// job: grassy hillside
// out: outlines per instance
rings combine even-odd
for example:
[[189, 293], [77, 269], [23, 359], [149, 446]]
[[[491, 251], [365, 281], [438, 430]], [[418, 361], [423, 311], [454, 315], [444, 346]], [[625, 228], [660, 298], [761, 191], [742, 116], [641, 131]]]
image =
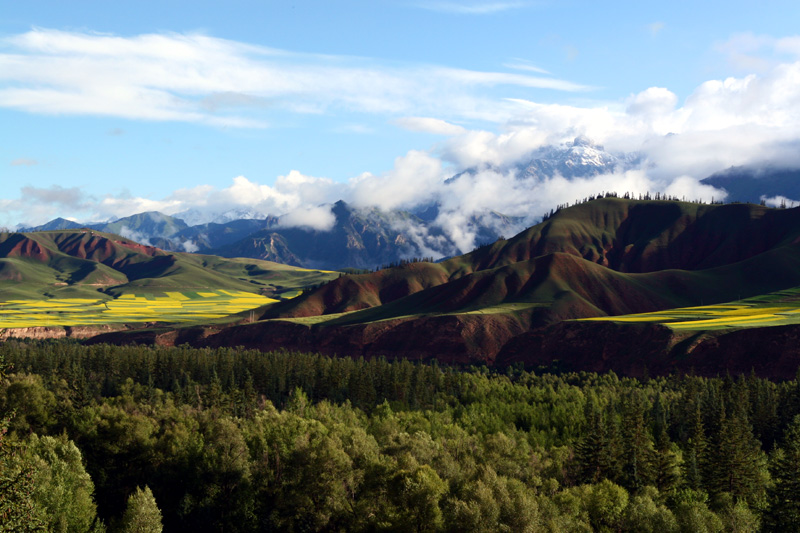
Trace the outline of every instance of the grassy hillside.
[[[397, 345], [414, 357], [435, 357], [454, 362], [482, 360], [490, 364], [506, 342], [539, 330], [569, 319], [650, 313], [734, 301], [800, 286], [800, 209], [782, 210], [744, 204], [709, 205], [664, 201], [641, 201], [607, 198], [561, 210], [542, 223], [512, 237], [437, 264], [420, 262], [366, 274], [346, 275], [300, 297], [268, 307], [259, 323], [220, 335], [214, 343], [242, 342], [255, 347], [280, 343], [292, 345], [294, 338], [304, 337], [302, 348], [334, 353], [370, 356], [390, 354], [404, 357]], [[614, 324], [596, 324], [611, 340]], [[572, 336], [578, 325], [552, 331]], [[670, 329], [664, 326], [664, 343], [672, 343]], [[587, 337], [577, 352], [593, 349]], [[523, 340], [513, 353], [527, 354]]]
[[[775, 250], [736, 264], [700, 271], [670, 270], [648, 273], [620, 273], [584, 259], [560, 252], [466, 275], [448, 282], [421, 289], [382, 305], [369, 306], [361, 310], [342, 308], [328, 308], [335, 313], [330, 320], [313, 320], [317, 324], [341, 325], [370, 322], [395, 318], [444, 314], [515, 312], [527, 311], [532, 313], [532, 324], [537, 325], [582, 317], [623, 315], [661, 310], [753, 296], [800, 284], [800, 249], [792, 247]], [[431, 266], [420, 266], [415, 270], [428, 273]], [[397, 285], [407, 289], [406, 278], [401, 278]], [[274, 306], [270, 312], [278, 312], [282, 306]], [[292, 306], [295, 302], [286, 302], [285, 307]], [[300, 308], [308, 309], [308, 303]]]
[[[468, 275], [522, 263], [514, 269], [527, 270], [529, 261], [555, 253], [567, 254], [620, 273], [643, 273], [671, 270], [696, 271], [741, 263], [741, 276], [725, 271], [726, 279], [736, 278], [736, 291], [757, 294], [788, 287], [793, 283], [794, 245], [800, 241], [800, 209], [781, 210], [748, 204], [712, 205], [664, 201], [641, 201], [607, 198], [561, 210], [549, 219], [507, 240], [502, 240], [439, 264], [417, 263], [368, 274], [349, 276], [339, 279], [304, 297], [272, 308], [264, 318], [296, 317], [352, 311], [385, 304], [435, 286], [453, 282]], [[747, 268], [762, 269], [746, 261], [768, 252], [776, 265], [771, 274], [778, 278], [765, 283], [761, 275], [747, 275]], [[664, 293], [689, 291], [678, 299], [689, 301], [696, 292], [678, 285], [671, 289], [665, 289]], [[737, 297], [736, 293], [715, 294], [710, 290], [705, 300]], [[552, 276], [569, 278], [570, 273], [551, 272]], [[615, 298], [610, 294], [618, 289], [609, 289], [605, 298]]]
[[783, 245], [797, 243], [800, 238], [800, 209], [774, 209], [752, 204], [713, 205], [667, 201], [642, 201], [604, 198], [561, 210], [546, 221], [530, 228], [506, 241], [500, 241], [455, 260], [468, 270], [479, 270], [526, 260], [553, 252], [565, 252], [622, 272], [649, 272], [668, 269], [700, 270], [737, 262]]
[[721, 304], [667, 309], [654, 312], [582, 319], [586, 321], [599, 321], [636, 324], [641, 323], [660, 324], [677, 331], [725, 331], [735, 329], [791, 325], [800, 324], [800, 286]]
[[[750, 365], [752, 348], [768, 329], [777, 353], [790, 353], [799, 334], [793, 330], [793, 305], [772, 302], [759, 306], [748, 303], [701, 309], [686, 309], [750, 298], [800, 286], [800, 210], [778, 210], [749, 205], [706, 205], [659, 201], [636, 201], [608, 198], [561, 210], [544, 222], [513, 237], [440, 263], [414, 262], [377, 272], [342, 276], [296, 298], [266, 306], [255, 323], [245, 320], [223, 325], [108, 333], [93, 340], [97, 342], [176, 344], [189, 343], [198, 346], [245, 346], [262, 350], [284, 348], [369, 358], [380, 356], [419, 359], [435, 358], [447, 363], [522, 364], [575, 369], [613, 369], [632, 374], [694, 368], [712, 374], [727, 367], [715, 346], [724, 341], [726, 353], [738, 350], [732, 369]], [[193, 269], [205, 269], [208, 276], [225, 274], [241, 281], [266, 283], [285, 274], [262, 271], [249, 261], [167, 254], [175, 260], [169, 264], [157, 254], [140, 259], [144, 268], [163, 269], [175, 283], [200, 279]], [[728, 342], [729, 333], [718, 336], [713, 330], [734, 325], [736, 334], [751, 331], [753, 336]], [[761, 326], [788, 320], [782, 328], [742, 329], [745, 325]], [[127, 282], [157, 285], [162, 278], [150, 276]], [[577, 321], [572, 319], [610, 316], [610, 321]], [[124, 264], [112, 256], [102, 265]]]
[[168, 252], [115, 235], [91, 230], [44, 231], [27, 234], [17, 233], [0, 233], [0, 300], [82, 297], [87, 298], [109, 298], [129, 293], [138, 294], [201, 289], [243, 291], [277, 298], [294, 295], [305, 287], [318, 284], [336, 277], [335, 273], [300, 269], [260, 260], [224, 259], [220, 257]]

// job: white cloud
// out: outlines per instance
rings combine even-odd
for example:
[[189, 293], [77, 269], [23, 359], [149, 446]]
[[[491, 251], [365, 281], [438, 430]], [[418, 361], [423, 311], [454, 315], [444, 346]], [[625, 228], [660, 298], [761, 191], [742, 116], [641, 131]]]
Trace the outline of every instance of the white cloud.
[[751, 32], [733, 34], [728, 40], [716, 44], [715, 49], [726, 57], [728, 64], [741, 72], [758, 73], [766, 72], [788, 58], [795, 60], [800, 57], [800, 37], [796, 36], [777, 38], [767, 35], [758, 35]]
[[467, 132], [464, 127], [449, 123], [443, 120], [429, 117], [404, 117], [394, 121], [395, 124], [410, 131], [429, 133], [449, 136]]
[[153, 211], [157, 211], [169, 214], [179, 211], [181, 205], [178, 201], [172, 200], [153, 200], [148, 198], [134, 197], [124, 193], [123, 195], [116, 197], [109, 195], [105, 197], [100, 201], [91, 206], [93, 213], [89, 220], [96, 221], [100, 221], [117, 218], [120, 218], [144, 212]]
[[180, 243], [181, 248], [186, 252], [191, 253], [193, 253], [199, 251], [199, 246], [189, 240], [187, 240]]
[[445, 159], [457, 165], [500, 164], [526, 157], [524, 146], [531, 152], [540, 146], [559, 143], [580, 135], [586, 136], [614, 151], [642, 152], [651, 165], [648, 171], [658, 179], [686, 174], [703, 177], [733, 165], [757, 164], [776, 159], [782, 164], [800, 165], [797, 149], [800, 138], [800, 62], [779, 64], [763, 74], [712, 80], [703, 83], [681, 104], [674, 93], [665, 88], [653, 87], [631, 96], [621, 105], [602, 105], [595, 107], [581, 107], [517, 101], [528, 108], [501, 132], [471, 131], [447, 140], [441, 152]]
[[677, 96], [666, 88], [652, 87], [629, 98], [627, 105], [626, 112], [631, 115], [640, 115], [646, 117], [650, 117], [669, 114], [674, 110], [678, 100]]
[[668, 195], [689, 201], [701, 200], [706, 202], [717, 201], [722, 201], [727, 197], [727, 193], [711, 186], [700, 183], [697, 179], [690, 176], [679, 176], [665, 187], [663, 191]]
[[762, 196], [761, 198], [767, 206], [774, 207], [785, 207], [792, 208], [796, 206], [800, 205], [800, 201], [791, 199], [784, 196], [776, 195], [778, 196], [770, 197]]
[[148, 238], [143, 234], [137, 231], [131, 229], [127, 226], [121, 227], [119, 232], [120, 236], [134, 241], [140, 244], [148, 246], [152, 245]]
[[457, 169], [488, 166], [500, 166], [515, 163], [527, 156], [536, 149], [547, 144], [555, 144], [564, 139], [550, 137], [550, 133], [540, 128], [532, 127], [521, 127], [512, 129], [504, 133], [496, 134], [488, 131], [472, 130], [447, 140], [440, 148], [440, 152], [445, 160], [454, 164]]
[[38, 164], [38, 160], [27, 158], [18, 158], [11, 161], [11, 166], [33, 166]]
[[309, 227], [315, 230], [322, 231], [329, 231], [334, 225], [336, 220], [330, 206], [322, 206], [301, 208], [290, 212], [281, 217], [279, 221], [279, 226], [286, 227]]
[[351, 180], [349, 184], [351, 189], [350, 196], [355, 204], [359, 206], [376, 206], [386, 210], [410, 207], [427, 200], [440, 189], [444, 180], [444, 172], [440, 160], [427, 153], [419, 151], [411, 151], [403, 157], [398, 157], [392, 170], [379, 176], [365, 174]]
[[131, 119], [196, 122], [228, 127], [267, 127], [270, 112], [319, 113], [334, 109], [367, 113], [415, 115], [419, 113], [498, 121], [508, 116], [512, 107], [492, 96], [492, 89], [505, 86], [564, 91], [585, 91], [586, 86], [547, 76], [474, 71], [426, 65], [382, 66], [363, 58], [292, 53], [199, 34], [146, 34], [132, 37], [41, 29], [0, 39], [0, 106], [36, 113], [116, 116]]
[[267, 214], [281, 215], [300, 208], [313, 206], [338, 200], [341, 193], [345, 186], [329, 179], [306, 176], [294, 170], [286, 175], [277, 177], [272, 186], [253, 181], [243, 176], [234, 177], [231, 185], [221, 189], [207, 185], [202, 185], [188, 189], [181, 189], [172, 193], [165, 201], [172, 202], [165, 212], [175, 213], [189, 209], [218, 213], [233, 209], [246, 208]]
[[79, 188], [75, 187], [66, 188], [58, 185], [53, 185], [48, 188], [40, 188], [29, 186], [24, 186], [20, 189], [23, 201], [39, 204], [60, 205], [70, 208], [79, 208], [84, 205], [84, 196]]
[[[0, 209], [10, 216], [50, 219], [57, 215], [52, 208], [80, 210], [95, 220], [156, 209], [171, 214], [192, 208], [215, 213], [242, 207], [284, 217], [283, 224], [329, 227], [333, 220], [329, 208], [321, 206], [343, 199], [358, 206], [376, 206], [384, 210], [405, 209], [438, 201], [441, 207], [437, 220], [445, 236], [409, 229], [411, 239], [423, 250], [435, 249], [435, 239], [449, 238], [462, 252], [472, 248], [477, 237], [473, 217], [486, 217], [489, 210], [523, 218], [528, 225], [555, 206], [606, 191], [642, 193], [658, 191], [689, 199], [720, 199], [723, 193], [698, 181], [730, 166], [770, 164], [774, 167], [800, 167], [800, 62], [773, 63], [762, 73], [705, 81], [683, 102], [666, 87], [651, 87], [618, 101], [590, 106], [544, 104], [527, 100], [506, 100], [502, 115], [508, 118], [496, 131], [469, 129], [444, 118], [459, 105], [421, 115], [415, 103], [441, 101], [454, 94], [451, 85], [443, 96], [414, 95], [416, 78], [399, 76], [397, 71], [361, 70], [375, 75], [376, 87], [363, 94], [343, 79], [353, 65], [340, 58], [324, 66], [333, 79], [324, 81], [343, 90], [335, 103], [310, 89], [321, 67], [320, 58], [303, 58], [312, 68], [290, 69], [282, 60], [284, 52], [246, 48], [241, 44], [196, 36], [149, 36], [167, 47], [167, 57], [201, 61], [195, 53], [204, 46], [223, 57], [256, 64], [260, 69], [292, 70], [272, 96], [302, 95], [291, 101], [320, 106], [341, 105], [360, 94], [369, 100], [359, 109], [379, 109], [388, 105], [403, 117], [393, 121], [399, 127], [447, 136], [428, 150], [413, 150], [395, 160], [392, 170], [378, 174], [366, 173], [342, 183], [293, 171], [265, 183], [239, 175], [226, 187], [201, 186], [178, 190], [163, 199], [136, 198], [130, 195], [84, 198], [79, 192], [50, 189], [24, 189], [20, 200], [0, 200]], [[581, 179], [518, 177], [515, 165], [529, 161], [537, 149], [570, 141], [584, 135], [612, 151], [637, 152], [643, 160], [640, 168]], [[445, 72], [461, 98], [486, 105], [477, 114], [496, 110], [502, 104], [474, 98], [465, 88], [502, 83], [523, 85], [539, 79], [515, 74], [480, 73], [433, 68], [442, 77]], [[742, 39], [730, 45], [744, 51], [769, 49], [782, 54], [800, 54], [800, 38], [760, 39]], [[137, 40], [114, 38], [108, 42], [115, 54], [154, 54], [155, 47], [143, 37]], [[75, 39], [55, 47], [54, 56], [68, 56], [104, 37], [70, 34]], [[187, 112], [207, 114], [211, 111], [191, 105], [190, 82], [181, 78], [169, 87], [189, 100]], [[225, 87], [198, 91], [198, 95], [221, 94]], [[201, 75], [196, 87], [215, 82], [215, 78]], [[218, 98], [218, 109], [240, 103]], [[446, 180], [466, 168], [471, 170], [449, 184]], [[234, 61], [230, 66], [234, 75], [245, 76]], [[440, 87], [435, 83], [420, 90], [432, 93]], [[54, 50], [38, 42], [30, 49]], [[0, 65], [0, 77], [7, 76]]]
[[533, 64], [529, 61], [522, 59], [515, 58], [510, 62], [504, 64], [505, 67], [517, 70], [539, 73], [540, 74], [550, 75], [550, 72], [537, 66]]

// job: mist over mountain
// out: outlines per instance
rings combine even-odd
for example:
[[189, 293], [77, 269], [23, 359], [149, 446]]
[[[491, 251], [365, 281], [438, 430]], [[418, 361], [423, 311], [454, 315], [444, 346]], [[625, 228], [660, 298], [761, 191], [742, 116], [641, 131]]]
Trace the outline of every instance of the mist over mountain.
[[190, 226], [194, 226], [206, 224], [223, 224], [239, 220], [264, 220], [274, 215], [261, 212], [257, 210], [245, 208], [235, 208], [222, 211], [214, 211], [204, 210], [194, 207], [174, 214], [173, 216], [182, 220]]
[[676, 198], [715, 200], [725, 199], [775, 205], [786, 199], [800, 198], [799, 171], [757, 167], [733, 167], [699, 181], [686, 175], [663, 183], [652, 179], [647, 171], [653, 163], [642, 153], [609, 150], [581, 134], [560, 144], [550, 144], [487, 161], [454, 173], [441, 167], [439, 162], [426, 153], [412, 153], [396, 161], [394, 170], [380, 176], [367, 175], [345, 185], [293, 172], [277, 181], [275, 188], [256, 184], [240, 176], [217, 202], [182, 201], [183, 211], [171, 207], [169, 213], [148, 211], [107, 222], [84, 224], [61, 218], [25, 230], [62, 229], [85, 227], [110, 232], [168, 250], [260, 258], [315, 268], [371, 268], [415, 257], [444, 258], [468, 252], [477, 246], [517, 232], [540, 221], [553, 207], [605, 192], [640, 194], [660, 190]]
[[[87, 228], [121, 235], [132, 240], [169, 251], [210, 253], [227, 257], [245, 257], [268, 260], [302, 267], [336, 269], [351, 267], [369, 269], [415, 257], [441, 258], [461, 253], [459, 247], [435, 222], [436, 217], [426, 221], [406, 211], [399, 210], [385, 211], [378, 208], [358, 208], [341, 200], [331, 205], [320, 206], [319, 211], [330, 214], [333, 223], [328, 227], [317, 227], [303, 216], [283, 217], [268, 216], [263, 219], [242, 219], [219, 223], [213, 222], [189, 226], [179, 218], [156, 212], [147, 212], [105, 223], [87, 225], [59, 219], [24, 231], [38, 231], [60, 229]], [[475, 234], [481, 243], [492, 242], [502, 235], [515, 233], [521, 226], [523, 220], [492, 212], [485, 212], [468, 217], [463, 230]]]
[[763, 201], [769, 205], [779, 206], [782, 201], [797, 204], [800, 197], [800, 168], [742, 167], [732, 167], [702, 180], [703, 183], [726, 191], [730, 200], [755, 203]]

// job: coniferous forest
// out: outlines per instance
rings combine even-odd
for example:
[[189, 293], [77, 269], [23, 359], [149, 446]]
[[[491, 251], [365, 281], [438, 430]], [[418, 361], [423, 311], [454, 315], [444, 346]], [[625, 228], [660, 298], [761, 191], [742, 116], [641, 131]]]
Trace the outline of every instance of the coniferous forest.
[[800, 381], [773, 382], [752, 376], [705, 378], [683, 375], [639, 380], [587, 373], [541, 374], [512, 367], [502, 373], [484, 368], [451, 368], [405, 361], [357, 360], [287, 352], [265, 353], [235, 349], [122, 347], [46, 341], [1, 343], [4, 370], [0, 398], [4, 429], [0, 445], [0, 531], [154, 531], [194, 531], [584, 531], [697, 532], [794, 531], [800, 529]]

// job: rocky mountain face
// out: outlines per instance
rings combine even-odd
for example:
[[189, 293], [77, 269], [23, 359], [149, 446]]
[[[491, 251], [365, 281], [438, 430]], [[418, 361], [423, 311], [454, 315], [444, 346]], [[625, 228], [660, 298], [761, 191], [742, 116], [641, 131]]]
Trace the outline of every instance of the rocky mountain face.
[[151, 212], [145, 212], [107, 222], [86, 224], [58, 218], [39, 226], [23, 228], [18, 229], [22, 232], [53, 231], [84, 228], [119, 235], [147, 245], [163, 244], [163, 240], [189, 227], [183, 220], [158, 212]]
[[[332, 206], [331, 210], [336, 220], [331, 230], [320, 230], [308, 227], [280, 227], [280, 218], [273, 227], [259, 231], [231, 244], [213, 249], [212, 253], [226, 257], [251, 257], [305, 267], [334, 269], [347, 268], [371, 269], [377, 266], [397, 262], [404, 258], [421, 254], [420, 236], [411, 234], [416, 230], [428, 231], [425, 222], [409, 213], [401, 211], [384, 212], [375, 208], [357, 209], [340, 200]], [[428, 235], [428, 242], [435, 242], [437, 235]]]
[[[357, 208], [340, 200], [330, 207], [335, 220], [330, 230], [320, 230], [305, 226], [287, 226], [282, 217], [246, 218], [221, 223], [211, 222], [190, 226], [179, 218], [156, 212], [148, 212], [122, 218], [112, 222], [86, 225], [60, 219], [22, 231], [39, 231], [57, 229], [85, 228], [112, 233], [169, 251], [209, 253], [226, 257], [241, 257], [263, 259], [301, 267], [333, 270], [345, 268], [371, 269], [417, 257], [431, 257], [438, 258], [455, 255], [462, 252], [437, 224], [435, 215], [427, 220], [405, 211], [384, 211], [377, 208]], [[502, 235], [513, 233], [520, 227], [520, 219], [492, 212], [469, 216], [463, 229], [475, 233], [477, 243], [492, 242]]]
[[68, 229], [77, 229], [85, 226], [77, 222], [58, 217], [42, 225], [32, 228], [22, 227], [18, 230], [22, 232], [33, 231], [56, 231]]

